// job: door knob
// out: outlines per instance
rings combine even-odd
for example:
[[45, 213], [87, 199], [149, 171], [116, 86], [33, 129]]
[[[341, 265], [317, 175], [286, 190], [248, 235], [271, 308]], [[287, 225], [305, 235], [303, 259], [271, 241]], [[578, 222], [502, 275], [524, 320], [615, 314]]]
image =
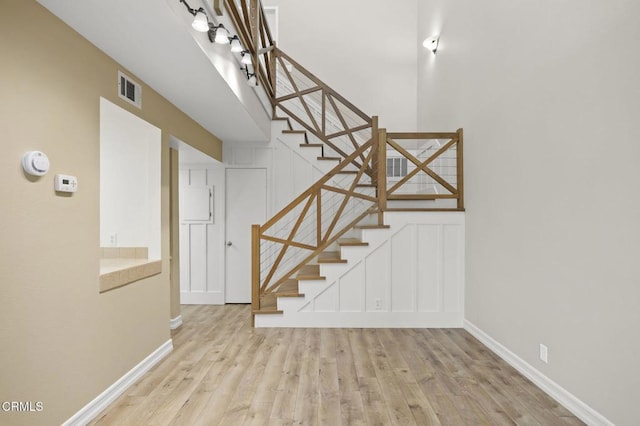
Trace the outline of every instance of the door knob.
[[226, 245], [230, 247], [231, 245], [232, 247], [232, 242], [230, 241], [228, 241]]

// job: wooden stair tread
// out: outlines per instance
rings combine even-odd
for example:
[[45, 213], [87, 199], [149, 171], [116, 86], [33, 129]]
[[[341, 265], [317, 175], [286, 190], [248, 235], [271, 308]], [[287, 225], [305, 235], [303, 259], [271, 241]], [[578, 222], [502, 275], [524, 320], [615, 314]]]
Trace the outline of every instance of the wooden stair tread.
[[306, 264], [299, 270], [298, 275], [302, 274], [306, 275], [313, 274], [318, 274], [319, 272], [319, 265], [315, 264]]
[[304, 139], [306, 143], [308, 143], [308, 139], [307, 132], [304, 130], [283, 130], [282, 133], [285, 134], [300, 134], [304, 136]]
[[325, 280], [326, 278], [325, 276], [313, 275], [299, 275], [298, 274], [297, 279], [301, 281], [318, 280]]
[[354, 228], [361, 229], [386, 229], [390, 228], [390, 225], [358, 225]]
[[280, 293], [297, 293], [298, 291], [298, 281], [294, 279], [289, 279], [279, 286], [275, 293], [277, 295]]
[[369, 244], [370, 243], [364, 242], [356, 238], [346, 238], [344, 239], [338, 240], [338, 245], [341, 246], [368, 246]]
[[266, 309], [261, 309], [259, 310], [252, 310], [252, 314], [254, 315], [259, 314], [282, 314], [283, 312], [282, 310]]
[[296, 279], [300, 281], [303, 280], [323, 280], [327, 278], [320, 275], [319, 265], [315, 264], [307, 264], [302, 267], [298, 272]]
[[322, 148], [323, 146], [323, 144], [319, 143], [303, 143], [305, 144], [300, 144], [300, 147], [318, 147]]
[[356, 174], [359, 172], [355, 170], [342, 170], [337, 172], [339, 174]]
[[347, 263], [347, 261], [343, 259], [341, 259], [340, 254], [340, 252], [336, 251], [331, 251], [327, 252], [319, 253], [318, 258], [318, 263]]
[[272, 120], [285, 121], [287, 122], [287, 127], [288, 125], [289, 129], [292, 129], [292, 126], [289, 118], [287, 117], [273, 117]]
[[385, 211], [404, 212], [446, 212], [465, 211], [465, 209], [455, 208], [408, 208], [398, 207], [396, 208], [386, 208]]
[[373, 184], [357, 184], [356, 187], [369, 188], [374, 188], [377, 186]]
[[328, 161], [340, 161], [343, 159], [340, 157], [327, 157], [321, 156], [323, 157], [317, 157], [317, 160]]

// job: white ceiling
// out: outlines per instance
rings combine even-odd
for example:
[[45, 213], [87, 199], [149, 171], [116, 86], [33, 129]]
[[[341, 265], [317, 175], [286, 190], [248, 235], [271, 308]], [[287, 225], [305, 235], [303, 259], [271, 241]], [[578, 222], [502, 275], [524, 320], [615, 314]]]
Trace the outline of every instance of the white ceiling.
[[[167, 1], [148, 0], [36, 0], [41, 4], [130, 71], [224, 142], [264, 141], [269, 136], [265, 134], [264, 126], [260, 127], [214, 66], [208, 56], [195, 41], [188, 23], [190, 16], [185, 10], [186, 18], [176, 14], [176, 8], [169, 5]], [[198, 1], [192, 0], [193, 6], [199, 7]]]

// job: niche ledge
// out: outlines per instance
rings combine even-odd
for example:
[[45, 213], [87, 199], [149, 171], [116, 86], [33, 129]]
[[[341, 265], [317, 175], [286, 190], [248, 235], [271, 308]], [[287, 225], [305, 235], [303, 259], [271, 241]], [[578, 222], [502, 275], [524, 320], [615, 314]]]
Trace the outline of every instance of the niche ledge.
[[114, 289], [157, 274], [161, 273], [162, 265], [162, 260], [152, 260], [148, 259], [148, 249], [145, 247], [110, 247], [101, 249], [99, 291], [101, 293]]

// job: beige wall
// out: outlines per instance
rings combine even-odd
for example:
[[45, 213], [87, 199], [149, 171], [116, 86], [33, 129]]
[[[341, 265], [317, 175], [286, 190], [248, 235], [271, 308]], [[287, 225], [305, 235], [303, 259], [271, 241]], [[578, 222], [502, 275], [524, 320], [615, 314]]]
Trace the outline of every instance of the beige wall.
[[[20, 415], [0, 412], [0, 424], [59, 424], [67, 419], [170, 338], [168, 326], [169, 312], [169, 135], [173, 134], [217, 159], [221, 159], [221, 142], [195, 123], [148, 87], [143, 88], [143, 107], [140, 111], [117, 98], [117, 64], [32, 0], [3, 0], [0, 16], [0, 119], [3, 151], [0, 157], [0, 192], [2, 203], [0, 210], [0, 362], [0, 401], [43, 401], [44, 412]], [[105, 97], [163, 130], [162, 173], [162, 274], [103, 294], [98, 293], [99, 233], [99, 96]], [[49, 174], [37, 180], [25, 177], [20, 164], [23, 153], [29, 150], [43, 150], [49, 157], [52, 166]], [[57, 173], [75, 174], [79, 180], [79, 191], [70, 197], [55, 195], [52, 176]]]
[[264, 6], [278, 6], [279, 22], [279, 37], [278, 44], [285, 52], [368, 115], [379, 115], [381, 127], [386, 127], [391, 131], [416, 131], [416, 99], [416, 51], [414, 42], [417, 29], [417, 0], [404, 0], [393, 2], [382, 0], [341, 0], [307, 1], [302, 4], [299, 0], [264, 0]]
[[[640, 282], [638, 278], [640, 191], [640, 129], [639, 28], [640, 3], [632, 0], [609, 2], [594, 0], [515, 2], [509, 0], [459, 1], [434, 0], [419, 3], [420, 26], [418, 41], [435, 32], [441, 32], [441, 45], [436, 57], [423, 50], [419, 59], [419, 116], [422, 130], [464, 128], [467, 222], [466, 318], [516, 354], [618, 425], [637, 424], [640, 395], [640, 370], [638, 366], [640, 313]], [[549, 364], [543, 364], [537, 357], [540, 342], [549, 347]]]

